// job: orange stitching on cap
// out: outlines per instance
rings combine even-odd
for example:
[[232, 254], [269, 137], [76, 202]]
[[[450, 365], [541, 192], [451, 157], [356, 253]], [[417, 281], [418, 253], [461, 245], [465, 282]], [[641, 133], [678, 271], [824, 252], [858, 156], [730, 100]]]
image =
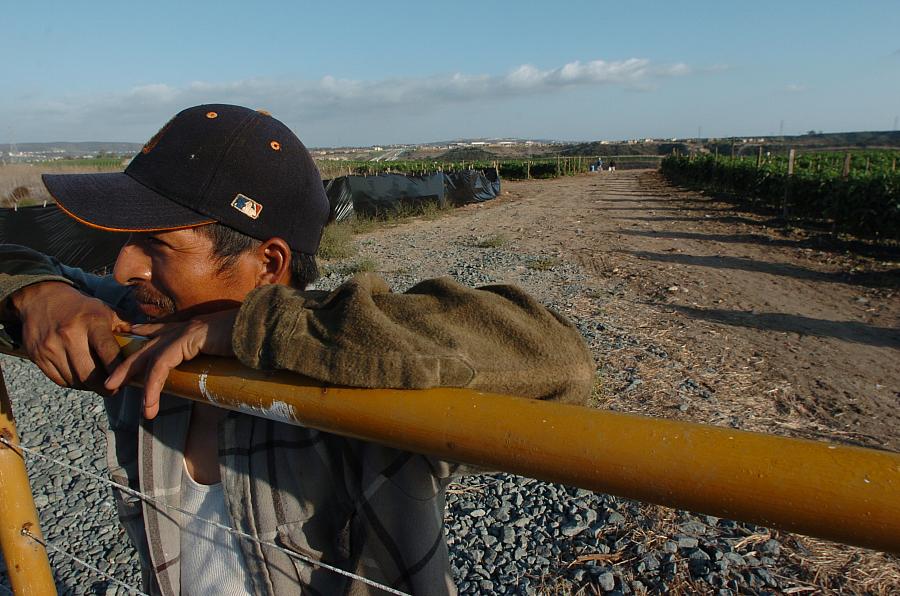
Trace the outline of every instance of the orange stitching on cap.
[[262, 109], [257, 110], [258, 113], [264, 116], [271, 116], [271, 114], [269, 111]]
[[210, 119], [214, 119], [217, 118], [218, 114], [216, 112], [212, 111], [211, 111], [206, 114], [206, 117]]
[[92, 228], [110, 232], [146, 232], [167, 231], [194, 228], [216, 222], [216, 220], [210, 220], [188, 225], [170, 227], [148, 228], [119, 228], [103, 226], [84, 219], [78, 216], [69, 210], [55, 197], [57, 206], [70, 217], [83, 224]]
[[270, 142], [270, 146], [273, 150], [277, 151], [281, 151], [281, 146], [279, 142], [274, 140]]

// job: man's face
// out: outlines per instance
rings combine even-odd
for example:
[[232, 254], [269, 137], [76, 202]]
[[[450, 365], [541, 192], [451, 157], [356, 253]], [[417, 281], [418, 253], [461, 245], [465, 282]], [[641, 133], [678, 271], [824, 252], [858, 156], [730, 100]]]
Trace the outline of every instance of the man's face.
[[143, 313], [155, 321], [183, 320], [199, 314], [234, 307], [256, 286], [257, 266], [250, 253], [241, 256], [233, 268], [223, 272], [212, 252], [212, 240], [194, 228], [170, 231], [131, 234], [128, 242], [120, 251], [114, 269], [114, 277], [120, 284], [134, 286], [134, 295]]

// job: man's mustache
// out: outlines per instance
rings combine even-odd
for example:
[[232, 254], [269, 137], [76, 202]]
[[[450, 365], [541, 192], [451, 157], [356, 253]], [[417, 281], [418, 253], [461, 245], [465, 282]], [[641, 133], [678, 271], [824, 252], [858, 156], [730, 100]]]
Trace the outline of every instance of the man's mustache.
[[135, 285], [133, 288], [133, 296], [137, 302], [152, 305], [160, 309], [169, 314], [174, 314], [176, 310], [174, 300], [167, 296], [154, 290], [148, 286], [142, 285]]

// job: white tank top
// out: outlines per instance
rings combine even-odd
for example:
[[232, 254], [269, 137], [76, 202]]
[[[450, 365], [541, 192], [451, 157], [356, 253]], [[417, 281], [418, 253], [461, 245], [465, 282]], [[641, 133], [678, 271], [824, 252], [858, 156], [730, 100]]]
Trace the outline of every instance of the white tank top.
[[[226, 596], [243, 596], [251, 594], [251, 587], [237, 537], [229, 532], [183, 513], [180, 538], [181, 552], [180, 574], [181, 592], [182, 596], [207, 596], [212, 594]], [[222, 484], [204, 485], [198, 483], [190, 476], [184, 464], [181, 487], [181, 507], [193, 515], [231, 527], [231, 521], [227, 511]]]

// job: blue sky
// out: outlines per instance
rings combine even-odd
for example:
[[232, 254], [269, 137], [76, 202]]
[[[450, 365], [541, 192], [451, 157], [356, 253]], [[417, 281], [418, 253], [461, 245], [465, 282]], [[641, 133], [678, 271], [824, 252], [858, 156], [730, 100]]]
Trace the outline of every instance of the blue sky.
[[201, 103], [235, 103], [268, 110], [287, 124], [310, 146], [360, 145], [417, 142], [468, 137], [530, 137], [572, 140], [697, 136], [699, 126], [704, 136], [777, 134], [783, 120], [785, 133], [892, 129], [900, 110], [900, 4], [896, 2], [642, 2], [420, 2], [197, 2], [27, 2], [2, 0], [5, 25], [0, 40], [0, 142], [99, 140], [144, 142], [178, 109]]

